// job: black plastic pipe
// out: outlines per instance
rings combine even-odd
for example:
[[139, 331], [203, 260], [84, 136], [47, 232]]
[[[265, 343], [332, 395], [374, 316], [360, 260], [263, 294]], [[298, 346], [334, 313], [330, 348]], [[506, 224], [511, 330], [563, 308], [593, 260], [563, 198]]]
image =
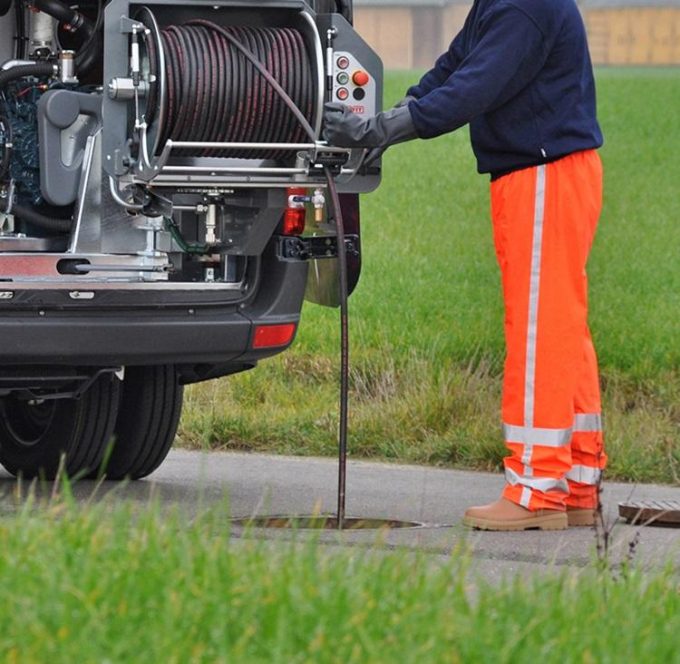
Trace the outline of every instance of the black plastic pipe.
[[84, 15], [58, 0], [34, 0], [34, 4], [35, 8], [53, 17], [62, 23], [69, 25], [73, 32], [81, 32], [86, 34], [86, 38], [92, 34], [94, 27], [91, 21]]
[[0, 71], [0, 89], [10, 82], [26, 76], [49, 76], [54, 74], [54, 65], [47, 62], [42, 62], [29, 65], [22, 65], [16, 66], [4, 71]]
[[68, 219], [57, 218], [49, 217], [40, 213], [33, 209], [14, 203], [11, 208], [10, 213], [24, 221], [47, 230], [62, 232], [70, 232], [72, 225], [72, 221]]

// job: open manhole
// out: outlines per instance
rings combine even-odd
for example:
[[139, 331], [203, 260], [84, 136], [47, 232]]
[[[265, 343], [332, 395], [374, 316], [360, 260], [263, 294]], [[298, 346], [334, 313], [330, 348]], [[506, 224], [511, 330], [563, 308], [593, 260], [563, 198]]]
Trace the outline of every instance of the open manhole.
[[680, 502], [676, 501], [663, 501], [646, 500], [642, 501], [619, 503], [619, 515], [626, 520], [629, 524], [663, 526], [680, 528]]
[[[231, 521], [234, 525], [253, 528], [286, 529], [338, 530], [338, 520], [336, 516], [326, 515], [316, 516], [273, 516], [238, 518]], [[352, 517], [344, 517], [343, 522], [343, 530], [366, 530], [423, 528], [427, 525], [420, 522], [391, 519]]]

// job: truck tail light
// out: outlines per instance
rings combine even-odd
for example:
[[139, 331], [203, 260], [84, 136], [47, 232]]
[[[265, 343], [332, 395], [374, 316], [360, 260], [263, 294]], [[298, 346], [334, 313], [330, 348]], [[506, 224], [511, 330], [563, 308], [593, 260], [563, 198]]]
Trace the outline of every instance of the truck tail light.
[[283, 235], [301, 235], [304, 231], [306, 219], [306, 206], [305, 201], [307, 197], [307, 189], [300, 187], [287, 188], [287, 197], [288, 201], [283, 220]]
[[294, 335], [296, 328], [296, 323], [288, 323], [276, 325], [257, 325], [254, 330], [252, 346], [255, 349], [286, 346], [290, 343]]

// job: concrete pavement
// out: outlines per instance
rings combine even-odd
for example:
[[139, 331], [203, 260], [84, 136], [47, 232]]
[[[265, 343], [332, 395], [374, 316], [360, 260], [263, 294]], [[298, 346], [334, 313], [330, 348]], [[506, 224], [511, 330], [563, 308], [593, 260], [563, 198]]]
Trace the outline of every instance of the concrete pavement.
[[[380, 547], [418, 549], [437, 557], [448, 556], [457, 545], [467, 546], [473, 554], [473, 569], [492, 579], [536, 569], [581, 567], [594, 557], [596, 536], [591, 528], [576, 528], [555, 532], [490, 533], [465, 530], [460, 524], [464, 509], [470, 505], [491, 502], [498, 497], [503, 482], [501, 475], [351, 460], [348, 465], [347, 515], [351, 516], [398, 519], [422, 522], [426, 527], [411, 529], [398, 529], [379, 534], [373, 531], [324, 532], [316, 535], [331, 546], [368, 546], [380, 541]], [[175, 450], [148, 480], [121, 485], [105, 482], [97, 494], [101, 500], [130, 500], [144, 504], [154, 495], [165, 505], [178, 505], [190, 515], [211, 506], [227, 504], [231, 516], [308, 514], [318, 511], [334, 514], [336, 506], [337, 464], [333, 459], [305, 458], [217, 452], [207, 453]], [[658, 565], [670, 559], [680, 564], [680, 529], [653, 527], [636, 528], [620, 522], [614, 527], [612, 556], [618, 561], [626, 556], [630, 543], [640, 531], [640, 541], [636, 550], [636, 559], [646, 565]], [[603, 498], [608, 522], [617, 522], [617, 502], [630, 499], [680, 500], [680, 488], [649, 485], [606, 483]], [[75, 487], [76, 496], [83, 500], [91, 497], [96, 483], [82, 480]], [[0, 478], [0, 489], [5, 495], [14, 488], [14, 481], [4, 473]], [[290, 532], [267, 530], [260, 535], [273, 539], [291, 537]], [[233, 536], [242, 535], [242, 528], [234, 527]]]

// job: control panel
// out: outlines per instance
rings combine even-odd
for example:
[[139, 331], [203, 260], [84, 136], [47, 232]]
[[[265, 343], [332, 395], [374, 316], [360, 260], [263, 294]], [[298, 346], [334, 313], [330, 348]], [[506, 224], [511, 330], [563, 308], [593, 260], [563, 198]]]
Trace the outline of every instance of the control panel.
[[376, 81], [354, 55], [348, 52], [335, 51], [332, 69], [331, 101], [344, 103], [355, 113], [361, 115], [372, 116], [378, 113], [376, 91]]

